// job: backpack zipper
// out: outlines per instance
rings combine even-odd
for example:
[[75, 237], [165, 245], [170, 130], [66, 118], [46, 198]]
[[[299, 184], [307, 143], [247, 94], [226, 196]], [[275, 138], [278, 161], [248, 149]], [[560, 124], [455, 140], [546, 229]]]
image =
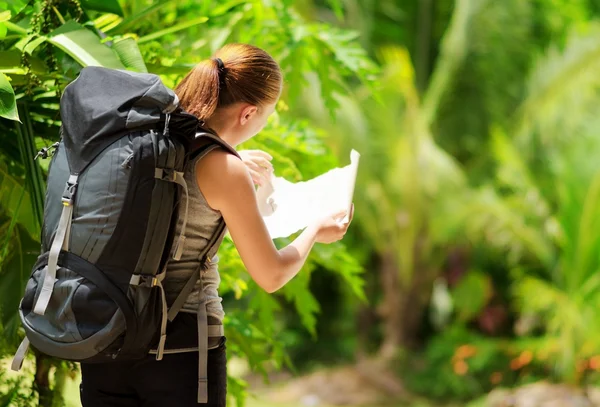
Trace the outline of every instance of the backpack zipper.
[[122, 168], [129, 169], [131, 168], [131, 162], [134, 156], [134, 153], [131, 153], [130, 155], [126, 157], [126, 158], [121, 165]]
[[55, 142], [55, 143], [48, 147], [44, 147], [39, 150], [36, 155], [33, 159], [34, 161], [39, 157], [43, 158], [44, 159], [48, 158], [49, 156], [53, 156], [58, 148], [59, 144], [59, 142]]

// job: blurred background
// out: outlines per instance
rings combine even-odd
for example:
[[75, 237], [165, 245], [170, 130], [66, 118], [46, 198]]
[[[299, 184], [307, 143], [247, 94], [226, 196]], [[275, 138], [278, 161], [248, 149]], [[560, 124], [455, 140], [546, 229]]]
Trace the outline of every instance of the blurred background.
[[337, 166], [347, 165], [352, 147], [362, 154], [355, 196], [356, 218], [343, 244], [316, 247], [303, 271], [276, 295], [265, 294], [250, 280], [229, 239], [220, 251], [228, 340], [230, 405], [281, 407], [348, 405], [429, 407], [452, 406], [600, 406], [600, 397], [600, 129], [600, 0], [281, 0], [0, 0], [0, 406], [78, 406], [78, 366], [31, 353], [21, 374], [9, 373], [8, 364], [22, 336], [16, 311], [26, 281], [38, 253], [48, 160], [31, 161], [37, 150], [59, 140], [59, 94], [84, 65], [97, 65], [159, 74], [167, 86], [174, 86], [190, 68], [227, 42], [247, 42], [266, 49], [280, 63], [285, 75], [285, 92], [266, 130], [242, 147], [263, 149], [273, 155], [276, 174], [293, 181], [309, 179]]

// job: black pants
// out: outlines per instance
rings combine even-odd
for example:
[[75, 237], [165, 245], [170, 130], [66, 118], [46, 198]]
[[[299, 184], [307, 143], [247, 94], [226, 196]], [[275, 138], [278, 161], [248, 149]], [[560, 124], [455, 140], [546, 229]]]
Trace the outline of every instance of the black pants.
[[81, 400], [83, 407], [194, 407], [204, 406], [209, 407], [226, 407], [226, 386], [227, 378], [225, 337], [220, 347], [209, 351], [208, 360], [208, 404], [197, 404], [198, 380], [198, 352], [164, 355], [163, 360], [157, 362], [154, 355], [149, 355], [146, 359], [138, 361], [103, 364], [82, 364]]

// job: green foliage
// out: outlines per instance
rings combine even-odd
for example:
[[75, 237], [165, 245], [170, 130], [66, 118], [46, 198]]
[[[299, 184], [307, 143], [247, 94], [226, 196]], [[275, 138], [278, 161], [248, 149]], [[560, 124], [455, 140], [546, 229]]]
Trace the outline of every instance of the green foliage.
[[[451, 253], [451, 245], [465, 245], [468, 253], [464, 270], [451, 271], [462, 276], [452, 291], [455, 321], [468, 322], [484, 313], [494, 281], [484, 264], [493, 263], [509, 277], [511, 295], [498, 298], [501, 293], [492, 290], [495, 300], [509, 303], [516, 322], [510, 332], [522, 337], [512, 343], [516, 348], [527, 341], [529, 348], [546, 355], [538, 364], [547, 376], [578, 383], [585, 378], [580, 365], [600, 351], [596, 339], [600, 330], [596, 316], [598, 254], [598, 172], [593, 158], [597, 153], [599, 123], [595, 112], [598, 101], [597, 9], [585, 1], [564, 2], [555, 0], [491, 2], [484, 0], [458, 0], [435, 52], [435, 66], [421, 97], [412, 89], [415, 81], [411, 61], [390, 47], [380, 47], [381, 28], [365, 27], [367, 34], [377, 33], [370, 49], [386, 65], [380, 95], [385, 107], [375, 106], [370, 98], [360, 99], [360, 91], [350, 100], [342, 102], [344, 129], [331, 128], [341, 151], [352, 147], [361, 149], [368, 172], [361, 181], [357, 210], [368, 215], [358, 224], [377, 254], [392, 253], [403, 283], [401, 297], [411, 292], [406, 283], [429, 272], [439, 273], [443, 259]], [[432, 378], [421, 376], [416, 380], [447, 386], [438, 394], [467, 396], [482, 391], [449, 376]], [[377, 17], [379, 7], [408, 10], [414, 19], [415, 5], [384, 1], [374, 7], [361, 7], [363, 22]], [[402, 28], [395, 28], [396, 38], [414, 53], [410, 59], [418, 59], [419, 48], [412, 46], [422, 32], [418, 34], [402, 34]], [[453, 342], [444, 332], [430, 343]], [[483, 262], [472, 254], [483, 250], [491, 257]], [[423, 356], [428, 363], [439, 357], [427, 351]], [[313, 115], [319, 117], [322, 106], [315, 103]], [[478, 273], [465, 272], [470, 269], [484, 270]], [[392, 12], [387, 18], [402, 18]], [[432, 143], [434, 138], [444, 150]]]
[[402, 372], [406, 384], [412, 391], [426, 395], [430, 398], [447, 401], [449, 399], [471, 400], [482, 395], [499, 386], [513, 386], [530, 382], [547, 377], [543, 364], [533, 358], [533, 353], [529, 350], [522, 350], [506, 341], [486, 338], [470, 331], [459, 325], [450, 327], [429, 342], [423, 354], [412, 358], [405, 366], [406, 371]]
[[488, 302], [492, 294], [491, 282], [488, 276], [482, 272], [473, 270], [467, 273], [465, 277], [458, 282], [457, 286], [452, 289], [452, 298], [457, 315], [456, 316], [457, 320], [461, 322], [468, 322], [480, 314], [484, 307]]
[[[396, 349], [408, 338], [425, 347], [416, 357], [404, 360], [399, 369], [409, 388], [441, 399], [474, 397], [498, 385], [515, 385], [543, 377], [577, 383], [597, 381], [600, 361], [599, 279], [600, 176], [594, 158], [600, 151], [598, 114], [600, 53], [599, 4], [585, 0], [460, 0], [443, 2], [330, 0], [171, 1], [81, 1], [81, 11], [70, 1], [50, 10], [46, 1], [35, 1], [35, 7], [14, 0], [0, 14], [0, 117], [0, 229], [5, 233], [0, 258], [2, 326], [10, 345], [14, 345], [15, 317], [6, 309], [13, 309], [37, 242], [46, 163], [32, 166], [29, 156], [58, 137], [58, 100], [63, 86], [74, 78], [83, 64], [98, 64], [160, 74], [166, 84], [173, 87], [194, 64], [228, 42], [250, 42], [269, 51], [280, 63], [285, 75], [285, 89], [275, 114], [262, 134], [242, 147], [263, 149], [273, 155], [276, 174], [295, 181], [311, 178], [346, 161], [351, 147], [362, 153], [355, 205], [357, 218], [344, 245], [316, 246], [304, 271], [278, 294], [266, 295], [249, 279], [231, 241], [226, 240], [220, 253], [230, 355], [246, 358], [253, 369], [266, 375], [274, 367], [290, 366], [297, 360], [302, 369], [337, 360], [328, 350], [335, 345], [339, 357], [352, 358], [361, 325], [356, 323], [356, 312], [375, 314], [369, 349], [380, 347], [379, 334]], [[449, 288], [446, 327], [440, 332], [429, 331], [428, 311], [433, 283]], [[505, 311], [497, 337], [483, 337], [481, 322], [493, 303]], [[241, 380], [230, 377], [230, 391], [240, 406], [248, 390]], [[390, 291], [389, 269], [398, 277]], [[464, 253], [461, 262], [453, 261], [456, 252]], [[370, 285], [365, 295], [365, 269]], [[367, 54], [381, 62], [381, 71]], [[395, 303], [395, 314], [385, 307]]]
[[[0, 148], [3, 181], [0, 198], [0, 213], [6, 235], [0, 259], [2, 327], [12, 349], [17, 338], [16, 308], [31, 266], [39, 252], [39, 233], [44, 193], [44, 173], [49, 165], [30, 161], [39, 146], [47, 146], [58, 137], [59, 116], [58, 105], [60, 94], [65, 85], [75, 78], [82, 66], [97, 65], [160, 74], [167, 85], [172, 86], [198, 61], [225, 43], [234, 41], [249, 42], [267, 49], [281, 64], [286, 76], [286, 91], [270, 124], [258, 138], [248, 143], [247, 148], [260, 148], [272, 153], [277, 173], [293, 180], [315, 176], [338, 164], [324, 143], [324, 134], [289, 109], [297, 105], [306, 77], [316, 74], [322, 85], [320, 97], [332, 114], [337, 106], [336, 95], [346, 92], [355, 80], [371, 85], [377, 69], [357, 42], [354, 33], [319, 23], [304, 20], [286, 1], [224, 2], [216, 6], [210, 2], [189, 2], [178, 4], [167, 1], [158, 1], [149, 6], [144, 0], [124, 3], [88, 0], [80, 2], [65, 2], [56, 7], [45, 1], [35, 1], [35, 7], [27, 8], [19, 2], [11, 2], [12, 12], [0, 22], [12, 34], [0, 43], [0, 89], [2, 116], [16, 119], [16, 103], [24, 125], [0, 121], [0, 131], [6, 143]], [[222, 292], [226, 296], [228, 313], [226, 320], [230, 355], [247, 359], [253, 369], [265, 374], [274, 366], [291, 365], [284, 346], [275, 333], [285, 329], [287, 324], [281, 313], [282, 306], [292, 306], [306, 330], [314, 336], [320, 306], [310, 290], [311, 271], [317, 267], [339, 277], [358, 298], [362, 298], [362, 268], [342, 245], [315, 248], [303, 272], [276, 296], [268, 296], [252, 282], [236, 254], [231, 241], [227, 239], [221, 252]], [[238, 379], [230, 378], [230, 392], [241, 406], [245, 395], [245, 385]], [[157, 32], [155, 21], [162, 21], [165, 27]]]
[[16, 101], [13, 89], [8, 79], [5, 74], [0, 74], [0, 117], [12, 120], [19, 120], [17, 111], [16, 106]]

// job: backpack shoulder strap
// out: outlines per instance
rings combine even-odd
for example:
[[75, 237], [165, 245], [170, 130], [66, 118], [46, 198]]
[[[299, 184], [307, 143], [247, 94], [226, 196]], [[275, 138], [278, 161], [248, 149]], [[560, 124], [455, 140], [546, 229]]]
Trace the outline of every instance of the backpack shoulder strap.
[[201, 154], [208, 148], [213, 145], [216, 145], [224, 149], [239, 158], [239, 155], [235, 149], [222, 139], [216, 135], [208, 131], [201, 131], [195, 134], [195, 139], [191, 142], [190, 155], [190, 160], [194, 159]]
[[[194, 272], [181, 291], [169, 309], [168, 314], [169, 321], [173, 320], [181, 309], [194, 287], [200, 276], [201, 271], [209, 266], [214, 255], [227, 230], [225, 222], [222, 217], [217, 227], [206, 246], [199, 256], [201, 262], [198, 268]], [[209, 152], [216, 146], [221, 147], [238, 157], [239, 156], [235, 149], [216, 135], [207, 132], [197, 133], [192, 146], [192, 151], [190, 160], [200, 157]]]
[[196, 269], [179, 294], [169, 309], [167, 316], [169, 321], [173, 321], [183, 306], [188, 297], [194, 288], [200, 276], [200, 272], [210, 264], [212, 258], [208, 255], [217, 248], [218, 244], [222, 239], [226, 232], [225, 222], [222, 219], [207, 246], [199, 257], [202, 258], [200, 265]]

